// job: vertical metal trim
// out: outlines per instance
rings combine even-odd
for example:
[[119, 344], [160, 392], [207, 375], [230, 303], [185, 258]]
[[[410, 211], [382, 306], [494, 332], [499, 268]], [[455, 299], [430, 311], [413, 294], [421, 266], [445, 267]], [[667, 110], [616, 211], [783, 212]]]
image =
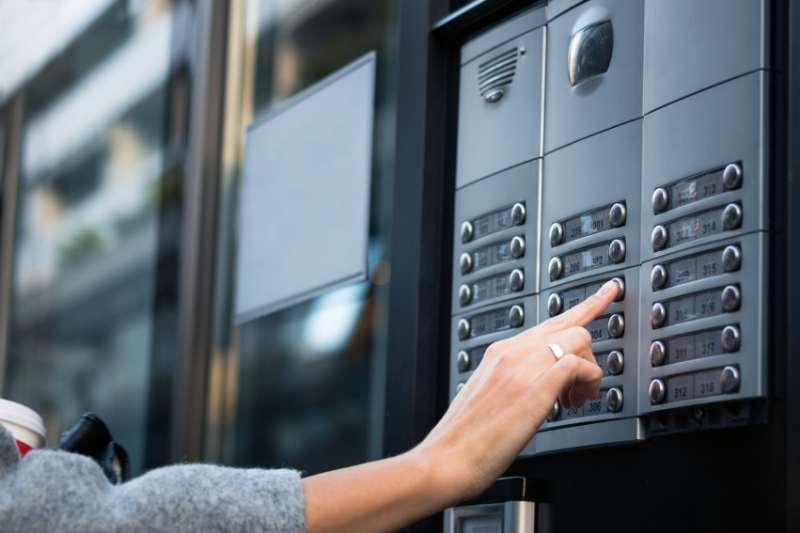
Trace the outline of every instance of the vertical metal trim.
[[[786, 532], [800, 530], [800, 359], [797, 351], [800, 344], [800, 328], [795, 327], [792, 311], [800, 299], [800, 278], [796, 275], [797, 269], [792, 266], [800, 263], [800, 198], [800, 4], [789, 0], [786, 4], [788, 27], [786, 38], [786, 88], [787, 107], [785, 115], [787, 120], [786, 165], [786, 244], [784, 248], [787, 254], [785, 304], [781, 327], [785, 329], [786, 362], [785, 403], [785, 421], [786, 491], [784, 496], [786, 508]], [[775, 175], [773, 181], [781, 180], [781, 176]], [[781, 19], [775, 16], [776, 23]]]
[[190, 108], [187, 168], [184, 190], [178, 301], [178, 347], [176, 356], [175, 387], [172, 406], [171, 459], [176, 460], [199, 460], [203, 458], [208, 365], [214, 342], [212, 336], [218, 195], [218, 180], [222, 123], [227, 17], [227, 2], [195, 2], [195, 28], [191, 51], [192, 84]]
[[545, 162], [544, 147], [544, 139], [546, 123], [545, 109], [547, 65], [547, 57], [548, 25], [545, 24], [542, 29], [541, 85], [540, 92], [540, 130], [539, 153], [540, 157], [538, 166], [537, 199], [537, 222], [536, 247], [536, 256], [538, 259], [536, 263], [536, 277], [535, 284], [537, 291], [541, 291], [541, 266], [542, 262], [541, 251], [542, 250], [541, 243], [543, 231], [543, 187]]
[[23, 96], [19, 94], [8, 101], [5, 119], [3, 166], [0, 170], [3, 190], [2, 205], [2, 217], [0, 221], [0, 397], [3, 393], [9, 345], [9, 324], [13, 299], [11, 294], [14, 271], [14, 252], [16, 236], [16, 228], [18, 189], [21, 166], [21, 154], [23, 111]]

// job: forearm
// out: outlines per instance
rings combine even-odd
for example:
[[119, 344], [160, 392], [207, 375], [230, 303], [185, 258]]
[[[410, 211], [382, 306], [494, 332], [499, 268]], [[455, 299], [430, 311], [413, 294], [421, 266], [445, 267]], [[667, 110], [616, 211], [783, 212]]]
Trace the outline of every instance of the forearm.
[[393, 531], [440, 510], [453, 502], [454, 494], [440, 478], [440, 473], [428, 456], [415, 449], [399, 456], [316, 475], [303, 479], [306, 507], [306, 527], [311, 533], [322, 532], [368, 532]]

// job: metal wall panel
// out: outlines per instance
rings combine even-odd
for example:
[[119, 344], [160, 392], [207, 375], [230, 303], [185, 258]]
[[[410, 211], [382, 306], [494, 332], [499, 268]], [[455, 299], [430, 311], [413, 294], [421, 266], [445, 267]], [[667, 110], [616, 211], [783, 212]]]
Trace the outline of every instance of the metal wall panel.
[[769, 66], [769, 43], [767, 37], [769, 3], [763, 0], [646, 0], [644, 24], [644, 111], [648, 112], [713, 85], [756, 70]]

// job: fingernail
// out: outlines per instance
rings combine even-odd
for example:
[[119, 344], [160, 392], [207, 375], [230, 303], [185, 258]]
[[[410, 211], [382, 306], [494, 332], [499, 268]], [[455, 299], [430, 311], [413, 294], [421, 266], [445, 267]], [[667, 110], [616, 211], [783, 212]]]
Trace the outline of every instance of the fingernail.
[[599, 294], [604, 296], [610, 294], [612, 291], [616, 293], [619, 289], [617, 282], [613, 280], [610, 280], [603, 284], [599, 291]]

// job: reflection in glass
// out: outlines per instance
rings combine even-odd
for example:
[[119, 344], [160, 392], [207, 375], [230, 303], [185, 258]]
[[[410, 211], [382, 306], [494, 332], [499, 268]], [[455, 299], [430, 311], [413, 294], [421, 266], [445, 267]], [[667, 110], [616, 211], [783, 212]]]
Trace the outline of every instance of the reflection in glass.
[[144, 467], [149, 408], [162, 415], [169, 406], [148, 406], [149, 384], [156, 369], [150, 367], [154, 347], [171, 339], [156, 337], [156, 300], [159, 314], [172, 313], [170, 298], [159, 297], [156, 280], [160, 246], [175, 249], [178, 243], [165, 243], [159, 232], [159, 218], [170, 205], [166, 177], [170, 103], [179, 95], [171, 90], [173, 33], [177, 10], [171, 1], [137, 2], [115, 1], [25, 86], [22, 162], [13, 284], [13, 300], [5, 395], [37, 409], [45, 419], [50, 444], [85, 411], [92, 410], [108, 422], [116, 439], [129, 450], [134, 473]]
[[[223, 199], [227, 212], [219, 229], [220, 250], [220, 295], [230, 296], [233, 285], [230, 257], [234, 256], [236, 182], [243, 157], [241, 131], [255, 117], [369, 51], [376, 50], [378, 58], [370, 226], [370, 281], [331, 292], [312, 300], [232, 329], [230, 300], [217, 311], [216, 351], [211, 364], [211, 397], [209, 427], [222, 444], [210, 443], [210, 458], [242, 465], [289, 465], [312, 473], [381, 456], [382, 448], [386, 316], [390, 270], [388, 260], [394, 136], [394, 73], [397, 3], [387, 0], [333, 0], [325, 3], [312, 0], [244, 1], [240, 24], [234, 19], [231, 41], [239, 46], [229, 57], [229, 101], [226, 114], [238, 113], [236, 122], [229, 125], [223, 152], [238, 154], [225, 159], [223, 171]], [[214, 388], [224, 381], [228, 386], [225, 406], [213, 406]], [[320, 250], [320, 260], [323, 265], [325, 250]], [[287, 246], [294, 245], [287, 235]]]

